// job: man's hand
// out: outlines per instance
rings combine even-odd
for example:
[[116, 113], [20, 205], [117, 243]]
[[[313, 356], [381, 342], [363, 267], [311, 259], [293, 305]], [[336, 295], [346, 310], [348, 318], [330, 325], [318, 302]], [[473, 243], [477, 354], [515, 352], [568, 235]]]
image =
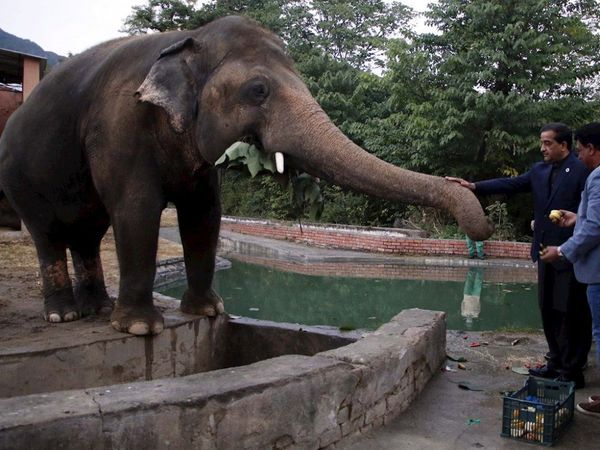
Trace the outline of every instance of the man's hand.
[[471, 191], [475, 191], [475, 184], [467, 181], [461, 178], [453, 177], [445, 177], [446, 180], [458, 183], [458, 184], [471, 190]]
[[558, 222], [558, 226], [563, 227], [570, 227], [575, 225], [577, 217], [577, 214], [573, 212], [565, 210], [561, 210], [559, 211], [563, 214], [561, 218]]
[[549, 246], [547, 247], [543, 247], [540, 251], [540, 259], [546, 263], [550, 263], [556, 261], [561, 258], [558, 252], [558, 247], [554, 246]]

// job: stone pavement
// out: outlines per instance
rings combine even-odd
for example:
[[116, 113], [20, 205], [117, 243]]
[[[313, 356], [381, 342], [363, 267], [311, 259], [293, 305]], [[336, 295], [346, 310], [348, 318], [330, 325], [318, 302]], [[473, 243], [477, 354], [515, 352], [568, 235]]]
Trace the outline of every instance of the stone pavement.
[[[464, 371], [459, 369], [455, 372], [439, 372], [429, 383], [421, 394], [404, 413], [383, 427], [356, 438], [351, 442], [340, 448], [344, 450], [459, 449], [477, 448], [498, 449], [533, 449], [535, 445], [500, 436], [502, 424], [502, 392], [520, 389], [527, 378], [506, 368], [540, 360], [547, 348], [542, 334], [496, 333], [467, 333], [447, 331], [447, 352], [452, 356], [464, 356], [467, 360]], [[564, 449], [598, 449], [600, 440], [600, 419], [583, 415], [576, 411], [573, 424], [553, 447]], [[576, 391], [576, 403], [585, 400], [589, 395], [600, 394], [600, 374], [594, 362], [590, 358], [590, 366], [585, 372], [587, 388]], [[474, 389], [482, 389], [478, 391], [464, 390], [458, 387], [458, 382], [465, 382]], [[488, 342], [487, 346], [469, 348], [469, 342]], [[457, 364], [448, 360], [449, 367], [456, 368]], [[510, 345], [516, 338], [520, 342], [514, 346]], [[469, 424], [471, 418], [478, 422]]]

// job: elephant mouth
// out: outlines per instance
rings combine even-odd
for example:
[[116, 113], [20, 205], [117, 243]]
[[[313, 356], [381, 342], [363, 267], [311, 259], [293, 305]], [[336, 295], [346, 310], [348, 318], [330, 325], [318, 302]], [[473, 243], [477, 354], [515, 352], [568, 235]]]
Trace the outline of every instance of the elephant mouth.
[[267, 152], [262, 144], [261, 140], [257, 136], [253, 134], [249, 134], [238, 140], [241, 142], [243, 142], [253, 146], [260, 152], [266, 155], [272, 154], [274, 159], [276, 170], [278, 173], [283, 174], [285, 170], [284, 153], [277, 151], [273, 153]]

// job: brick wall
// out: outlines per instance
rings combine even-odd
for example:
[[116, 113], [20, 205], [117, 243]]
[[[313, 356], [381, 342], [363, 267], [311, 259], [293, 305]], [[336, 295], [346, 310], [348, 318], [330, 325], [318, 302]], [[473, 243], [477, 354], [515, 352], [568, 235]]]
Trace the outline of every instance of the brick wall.
[[[431, 239], [414, 236], [414, 231], [390, 228], [357, 227], [353, 226], [302, 224], [302, 227], [297, 223], [271, 220], [223, 217], [221, 225], [222, 229], [244, 234], [252, 235], [306, 244], [317, 247], [364, 251], [403, 255], [460, 256], [464, 256], [468, 254], [465, 241], [456, 239]], [[530, 244], [526, 243], [503, 241], [486, 241], [485, 252], [489, 257], [528, 259], [530, 254]]]
[[[256, 265], [266, 266], [279, 271], [296, 273], [305, 275], [339, 277], [391, 279], [442, 281], [457, 281], [464, 282], [470, 268], [466, 266], [445, 266], [390, 264], [385, 263], [327, 262], [310, 262], [309, 264], [281, 259], [248, 255], [236, 253], [235, 260]], [[537, 281], [537, 270], [523, 267], [503, 267], [485, 272], [485, 282], [499, 282], [530, 283]]]

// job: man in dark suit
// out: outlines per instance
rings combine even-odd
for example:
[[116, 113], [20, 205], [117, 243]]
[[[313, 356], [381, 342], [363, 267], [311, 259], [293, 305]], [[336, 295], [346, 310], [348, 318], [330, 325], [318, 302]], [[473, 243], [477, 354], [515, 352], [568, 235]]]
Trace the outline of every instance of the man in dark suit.
[[554, 225], [548, 217], [553, 208], [576, 212], [589, 171], [571, 150], [572, 142], [572, 131], [563, 123], [549, 123], [541, 129], [540, 139], [543, 162], [536, 163], [530, 170], [521, 176], [488, 180], [472, 183], [459, 178], [447, 177], [479, 194], [512, 194], [532, 191], [534, 216], [533, 243], [531, 249], [532, 260], [538, 262], [538, 296], [544, 332], [549, 348], [547, 365], [539, 369], [530, 369], [531, 375], [547, 378], [559, 378], [563, 381], [574, 381], [577, 389], [585, 386], [582, 370], [587, 361], [587, 356], [591, 346], [591, 316], [586, 297], [586, 286], [576, 281], [572, 264], [565, 260], [549, 263], [539, 260], [540, 250], [547, 246], [556, 246], [566, 241], [573, 233], [573, 227], [560, 228]]
[[[562, 227], [569, 227], [575, 225], [574, 235], [558, 247], [550, 246], [543, 252], [541, 259], [545, 262], [550, 263], [564, 258], [574, 265], [575, 274], [578, 280], [588, 284], [587, 295], [592, 315], [593, 325], [592, 329], [595, 340], [599, 367], [600, 368], [600, 199], [600, 122], [588, 124], [579, 129], [575, 135], [579, 158], [592, 172], [587, 180], [578, 211], [576, 215], [569, 211], [561, 211], [562, 215], [557, 224]], [[600, 417], [600, 395], [590, 396], [589, 401], [579, 403], [576, 409], [586, 414]]]

